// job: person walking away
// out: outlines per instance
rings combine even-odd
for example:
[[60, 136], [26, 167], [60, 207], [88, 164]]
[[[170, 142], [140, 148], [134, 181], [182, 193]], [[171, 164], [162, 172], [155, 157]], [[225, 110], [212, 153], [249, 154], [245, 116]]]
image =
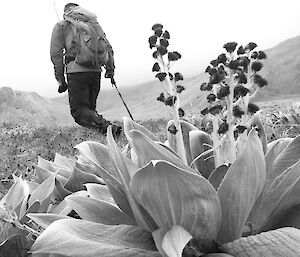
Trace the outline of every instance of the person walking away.
[[112, 125], [113, 135], [118, 136], [121, 132], [122, 128], [103, 118], [103, 116], [98, 114], [96, 110], [96, 103], [101, 87], [101, 73], [103, 66], [105, 69], [105, 78], [113, 78], [115, 69], [113, 51], [112, 47], [107, 39], [105, 34], [97, 21], [97, 16], [91, 12], [84, 9], [75, 3], [67, 3], [64, 8], [64, 19], [60, 21], [54, 26], [51, 39], [50, 50], [51, 60], [54, 66], [55, 77], [59, 85], [58, 92], [62, 93], [68, 90], [70, 111], [76, 123], [85, 127], [98, 129], [101, 133], [106, 134], [108, 125]]

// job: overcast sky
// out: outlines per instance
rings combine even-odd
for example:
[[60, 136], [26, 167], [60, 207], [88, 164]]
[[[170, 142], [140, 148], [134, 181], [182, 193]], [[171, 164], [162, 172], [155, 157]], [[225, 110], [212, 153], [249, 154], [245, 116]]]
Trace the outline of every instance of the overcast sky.
[[[154, 23], [161, 23], [169, 31], [171, 36], [169, 49], [182, 53], [182, 59], [173, 66], [173, 71], [179, 71], [187, 77], [202, 73], [210, 60], [214, 58], [223, 51], [223, 44], [230, 41], [235, 41], [242, 45], [251, 41], [256, 42], [262, 51], [275, 46], [282, 41], [300, 35], [300, 0], [137, 0], [73, 0], [80, 5], [96, 13], [99, 21], [112, 45], [115, 53], [116, 71], [115, 77], [119, 87], [139, 84], [154, 79], [154, 75], [151, 71], [153, 63], [152, 52], [148, 46], [148, 38], [152, 33], [151, 28]], [[0, 57], [0, 87], [9, 86], [15, 90], [28, 91], [34, 91], [43, 96], [52, 97], [59, 96], [49, 53], [50, 40], [53, 27], [57, 21], [56, 8], [60, 19], [62, 19], [64, 5], [71, 1], [59, 0], [18, 0], [16, 1], [2, 1], [0, 20], [1, 24]], [[102, 89], [110, 86], [107, 79], [102, 78]]]

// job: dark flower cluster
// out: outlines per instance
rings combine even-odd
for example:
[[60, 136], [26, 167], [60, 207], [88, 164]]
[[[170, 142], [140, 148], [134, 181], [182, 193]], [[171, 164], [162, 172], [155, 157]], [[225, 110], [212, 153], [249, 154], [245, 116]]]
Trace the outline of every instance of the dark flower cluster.
[[[210, 114], [215, 115], [220, 114], [222, 110], [227, 110], [227, 105], [230, 98], [232, 102], [231, 104], [247, 96], [246, 104], [257, 89], [267, 85], [267, 80], [260, 76], [258, 73], [263, 67], [262, 60], [267, 58], [265, 52], [261, 51], [256, 51], [257, 43], [251, 42], [244, 46], [240, 46], [235, 42], [227, 42], [223, 47], [226, 51], [210, 62], [205, 71], [209, 76], [208, 82], [205, 82], [200, 85], [200, 91], [208, 91], [207, 100], [209, 106], [201, 111], [202, 115]], [[236, 104], [232, 108], [232, 113], [235, 118], [239, 119], [245, 114], [255, 114], [260, 109], [255, 105], [249, 102], [248, 106], [240, 107]], [[226, 131], [227, 122], [220, 124], [219, 133]], [[231, 96], [231, 90], [233, 91]]]
[[246, 129], [247, 131], [247, 127], [245, 126], [239, 125], [235, 127], [234, 134], [235, 139], [237, 139], [240, 133], [241, 135]]
[[175, 125], [171, 125], [168, 127], [168, 131], [172, 134], [175, 135], [178, 131]]
[[[170, 51], [168, 50], [170, 35], [168, 31], [167, 30], [163, 31], [163, 25], [159, 24], [156, 24], [152, 26], [152, 30], [154, 31], [154, 35], [150, 36], [148, 41], [150, 49], [156, 49], [153, 53], [153, 58], [157, 59], [160, 55], [160, 57], [167, 55], [169, 62], [174, 61], [181, 59], [181, 55], [179, 52], [175, 51]], [[155, 63], [152, 70], [158, 72], [160, 71], [160, 66], [156, 63]]]
[[[170, 63], [181, 59], [181, 54], [176, 51], [168, 51], [170, 35], [168, 31], [163, 29], [163, 24], [154, 24], [152, 27], [153, 33], [152, 37], [151, 35], [148, 40], [150, 49], [154, 49], [152, 56], [156, 61], [152, 68], [152, 72], [156, 73], [155, 77], [161, 82], [165, 82], [168, 78], [174, 87], [175, 89], [171, 91], [175, 94], [171, 96], [171, 92], [166, 93], [161, 93], [157, 98], [157, 100], [163, 102], [167, 106], [174, 106], [177, 99], [176, 95], [182, 93], [185, 89], [185, 87], [178, 83], [184, 79], [182, 74], [178, 72], [172, 73], [169, 70]], [[184, 111], [180, 107], [178, 110], [179, 117], [184, 116]]]
[[262, 77], [258, 74], [255, 74], [254, 77], [254, 83], [256, 83], [260, 88], [266, 86], [268, 84], [267, 80]]
[[[235, 75], [235, 79], [241, 84], [247, 84], [247, 79], [248, 68], [251, 63], [251, 70], [255, 73], [261, 70], [263, 66], [261, 60], [266, 58], [266, 54], [262, 51], [253, 51], [256, 47], [255, 43], [251, 42], [244, 47], [240, 45], [237, 50], [237, 42], [230, 42], [223, 45], [227, 53], [222, 53], [215, 59], [211, 61], [209, 66], [204, 71], [210, 75], [209, 84], [213, 85], [223, 82], [230, 71], [233, 71]], [[208, 86], [208, 88], [200, 90], [210, 90]], [[233, 56], [236, 52], [236, 54], [233, 58]]]
[[225, 134], [228, 130], [229, 126], [226, 122], [225, 120], [224, 122], [220, 124], [218, 131], [218, 134]]

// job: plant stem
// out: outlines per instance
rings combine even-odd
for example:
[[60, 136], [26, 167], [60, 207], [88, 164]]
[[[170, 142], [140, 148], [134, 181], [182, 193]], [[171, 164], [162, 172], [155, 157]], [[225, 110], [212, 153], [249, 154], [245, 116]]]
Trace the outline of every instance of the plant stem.
[[213, 145], [215, 149], [215, 154], [214, 158], [215, 168], [219, 167], [222, 163], [221, 162], [220, 148], [219, 147], [220, 143], [218, 133], [219, 126], [218, 122], [218, 118], [217, 116], [213, 116], [213, 120], [212, 118], [213, 124], [213, 134], [212, 132]]
[[[176, 149], [178, 154], [181, 158], [185, 164], [187, 164], [187, 160], [185, 151], [183, 138], [182, 131], [179, 118], [178, 109], [178, 105], [176, 102], [173, 107], [173, 114], [174, 124], [178, 131], [177, 130], [176, 137]], [[177, 101], [179, 100], [177, 95]]]
[[[249, 95], [250, 93], [247, 94], [247, 95], [243, 97], [243, 99], [241, 107], [244, 112], [244, 115], [242, 116], [241, 123], [239, 123], [243, 126], [246, 126], [249, 119], [249, 117], [247, 113], [248, 105], [250, 101], [251, 96]], [[251, 72], [251, 62], [252, 64], [251, 60], [250, 62], [247, 69], [247, 82], [244, 86], [250, 90], [253, 85], [253, 80]], [[247, 131], [244, 131], [243, 133], [239, 135], [238, 152], [239, 153], [241, 152], [245, 143], [247, 139]], [[249, 59], [249, 55], [248, 53], [248, 57]]]
[[178, 111], [179, 105], [179, 96], [180, 95], [176, 94], [176, 90], [175, 86], [171, 81], [169, 75], [169, 69], [162, 56], [159, 56], [158, 59], [162, 66], [162, 69], [167, 75], [164, 81], [165, 87], [166, 89], [167, 87], [167, 92], [172, 94], [172, 96], [177, 98], [176, 102], [174, 103], [172, 108], [173, 110], [173, 114], [174, 126], [176, 127], [177, 131], [175, 138], [176, 138], [176, 149], [174, 149], [178, 154], [184, 163], [187, 164], [187, 160], [185, 150], [183, 138], [182, 131], [180, 123]]
[[227, 134], [229, 141], [229, 162], [232, 163], [235, 161], [236, 157], [236, 147], [234, 135], [234, 131], [233, 112], [233, 107], [234, 87], [234, 75], [233, 71], [230, 71], [229, 82], [230, 89], [230, 93], [228, 97], [227, 106], [227, 119], [228, 129]]
[[11, 224], [13, 226], [32, 234], [37, 237], [40, 235], [40, 232], [37, 231], [24, 224], [23, 224], [17, 220], [13, 220], [1, 219], [4, 221]]

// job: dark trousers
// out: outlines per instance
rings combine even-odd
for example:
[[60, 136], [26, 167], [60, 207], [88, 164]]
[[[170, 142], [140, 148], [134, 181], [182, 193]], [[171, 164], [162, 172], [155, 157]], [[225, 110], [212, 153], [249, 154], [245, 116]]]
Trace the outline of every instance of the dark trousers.
[[79, 125], [87, 126], [92, 123], [95, 118], [96, 112], [96, 103], [98, 95], [100, 91], [100, 87], [101, 73], [97, 72], [81, 72], [77, 73], [71, 73], [67, 74], [68, 88], [69, 102], [71, 114], [73, 117], [76, 123], [81, 124]]

